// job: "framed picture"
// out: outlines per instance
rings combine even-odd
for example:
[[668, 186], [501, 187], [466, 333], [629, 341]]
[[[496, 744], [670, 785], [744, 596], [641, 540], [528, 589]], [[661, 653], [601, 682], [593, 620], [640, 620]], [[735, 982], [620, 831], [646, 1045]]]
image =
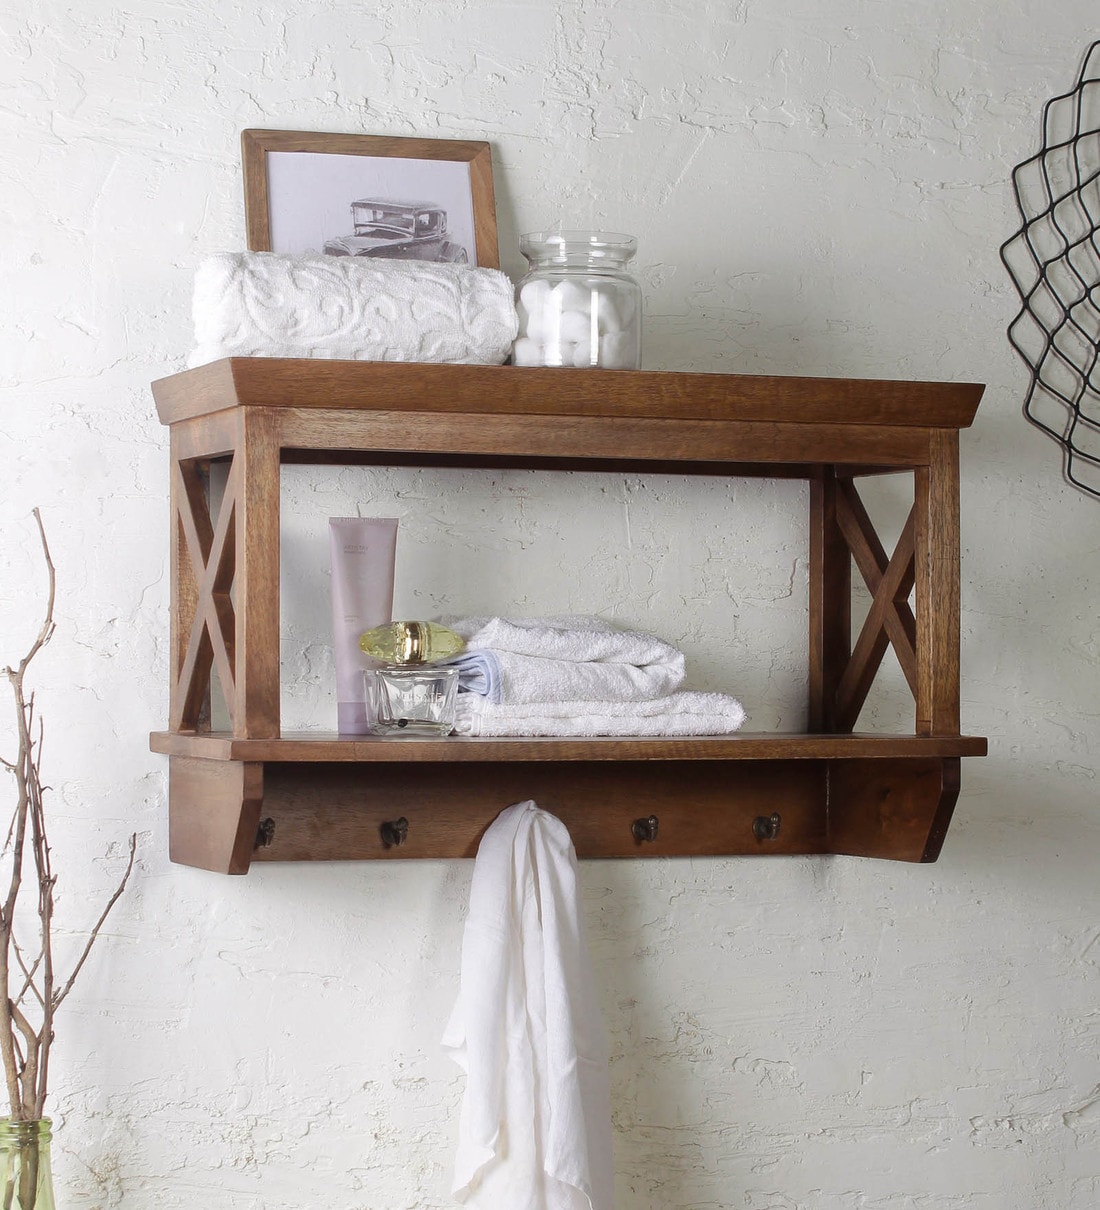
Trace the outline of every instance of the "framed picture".
[[317, 253], [436, 261], [499, 268], [490, 146], [487, 142], [368, 136], [250, 129], [241, 133], [248, 249], [288, 254]]

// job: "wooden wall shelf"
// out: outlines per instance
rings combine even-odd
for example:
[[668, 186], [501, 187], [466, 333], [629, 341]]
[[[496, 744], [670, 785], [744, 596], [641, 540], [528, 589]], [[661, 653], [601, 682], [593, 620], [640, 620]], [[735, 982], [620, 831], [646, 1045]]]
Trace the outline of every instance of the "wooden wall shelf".
[[[485, 827], [509, 803], [532, 797], [567, 823], [579, 856], [838, 853], [915, 861], [936, 860], [957, 798], [961, 757], [985, 754], [985, 739], [960, 735], [958, 430], [973, 422], [981, 385], [236, 358], [186, 371], [152, 384], [159, 415], [172, 432], [172, 679], [169, 730], [152, 733], [152, 749], [169, 757], [170, 856], [175, 861], [227, 873], [245, 873], [251, 862], [473, 856]], [[801, 478], [810, 480], [808, 686], [811, 733], [670, 739], [389, 739], [281, 732], [279, 717], [279, 472], [285, 462], [616, 469]], [[915, 698], [912, 735], [871, 735], [852, 732], [887, 646], [892, 646]], [[914, 505], [894, 552], [887, 556], [855, 488], [858, 477], [886, 472], [912, 475]], [[853, 564], [873, 594], [869, 615], [854, 643], [850, 635]], [[210, 689], [216, 677], [231, 719], [228, 733], [210, 730]], [[214, 515], [208, 473], [216, 461], [227, 465], [226, 488]]]

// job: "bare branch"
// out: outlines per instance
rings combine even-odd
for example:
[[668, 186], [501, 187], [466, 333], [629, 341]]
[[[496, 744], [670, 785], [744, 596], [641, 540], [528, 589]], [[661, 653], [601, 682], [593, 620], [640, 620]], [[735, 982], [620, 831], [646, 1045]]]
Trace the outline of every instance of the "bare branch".
[[26, 1044], [26, 1058], [22, 1064], [19, 1076], [19, 1082], [21, 1089], [21, 1107], [24, 1114], [34, 1109], [39, 1057], [42, 1047], [43, 1035], [36, 1031], [16, 1005], [10, 1005], [12, 1020], [16, 1028], [23, 1037]]
[[[98, 919], [68, 979], [59, 990], [55, 989], [52, 942], [55, 882], [46, 825], [45, 799], [48, 789], [40, 779], [45, 737], [33, 693], [25, 693], [25, 676], [30, 663], [53, 636], [56, 576], [40, 512], [33, 510], [48, 576], [48, 592], [41, 626], [19, 664], [0, 670], [11, 686], [17, 723], [18, 754], [13, 761], [0, 757], [0, 769], [14, 777], [15, 801], [6, 825], [5, 859], [11, 863], [0, 908], [0, 1054], [13, 1120], [28, 1121], [44, 1116], [55, 1011], [69, 994], [109, 914], [128, 883], [135, 862], [136, 834], [130, 838], [129, 858], [123, 878]], [[14, 934], [16, 907], [23, 888], [25, 858], [33, 858], [33, 870], [26, 873], [36, 883], [39, 953], [31, 961]], [[13, 978], [21, 985], [14, 999], [11, 994]], [[27, 1014], [30, 1010], [40, 1022], [37, 1030]]]
[[106, 905], [91, 932], [86, 945], [78, 961], [64, 985], [53, 994], [52, 1007], [55, 1011], [68, 995], [106, 919], [113, 907], [124, 891], [133, 868], [136, 850], [136, 832], [130, 836], [128, 863], [120, 883]]
[[38, 527], [41, 545], [48, 575], [48, 594], [43, 624], [31, 647], [18, 666], [18, 673], [20, 680], [27, 667], [41, 648], [51, 639], [55, 628], [53, 618], [56, 587], [56, 574], [39, 509], [35, 507], [33, 513]]
[[28, 968], [21, 947], [16, 938], [12, 935], [11, 942], [18, 964], [24, 975], [24, 983], [21, 989], [12, 999], [16, 1005], [21, 1005], [28, 991], [32, 991], [39, 1005], [44, 1007], [44, 1000], [42, 995], [34, 981], [37, 970], [41, 963], [42, 955], [38, 956], [32, 966]]

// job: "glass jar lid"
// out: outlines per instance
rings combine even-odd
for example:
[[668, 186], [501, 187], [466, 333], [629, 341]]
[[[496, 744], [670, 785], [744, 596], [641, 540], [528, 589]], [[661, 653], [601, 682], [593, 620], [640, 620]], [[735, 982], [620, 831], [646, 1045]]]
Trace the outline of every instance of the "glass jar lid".
[[520, 237], [520, 250], [533, 266], [571, 266], [614, 269], [625, 265], [637, 252], [637, 239], [629, 234], [578, 230], [562, 230], [530, 233]]

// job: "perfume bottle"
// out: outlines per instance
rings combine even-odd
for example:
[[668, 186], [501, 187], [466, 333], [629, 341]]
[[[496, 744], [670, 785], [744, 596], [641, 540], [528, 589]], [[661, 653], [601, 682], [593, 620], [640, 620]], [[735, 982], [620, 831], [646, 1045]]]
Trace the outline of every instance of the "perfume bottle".
[[416, 621], [395, 621], [372, 629], [361, 635], [359, 641], [360, 649], [370, 657], [386, 663], [400, 665], [419, 665], [434, 662], [460, 653], [465, 648], [465, 641], [453, 631], [436, 623]]
[[368, 722], [372, 733], [381, 735], [448, 736], [454, 728], [459, 669], [452, 665], [391, 665], [365, 670], [365, 681]]
[[454, 632], [435, 623], [396, 621], [365, 632], [360, 638], [360, 648], [367, 656], [385, 662], [364, 672], [368, 725], [372, 733], [390, 736], [446, 736], [453, 730], [460, 669], [435, 662], [459, 653], [465, 646], [464, 640]]

